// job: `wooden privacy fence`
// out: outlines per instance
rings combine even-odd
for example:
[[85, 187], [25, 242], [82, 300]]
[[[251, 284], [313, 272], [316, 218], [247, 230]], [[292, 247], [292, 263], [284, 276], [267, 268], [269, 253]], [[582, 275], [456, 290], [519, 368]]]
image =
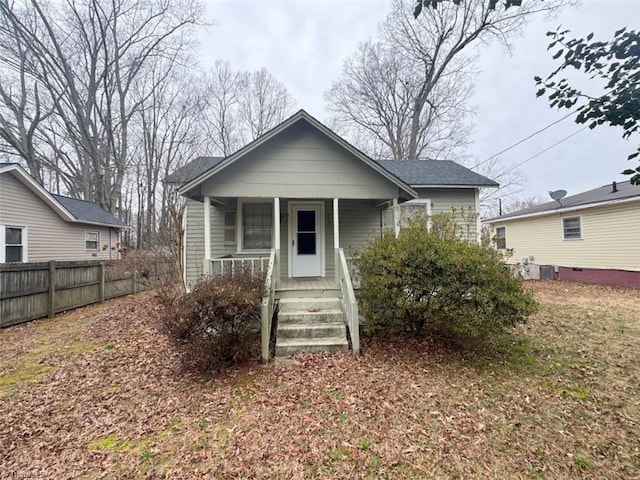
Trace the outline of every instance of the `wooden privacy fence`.
[[50, 262], [0, 264], [0, 328], [46, 316], [52, 318], [56, 313], [117, 297], [146, 290], [173, 283], [176, 279], [173, 263], [162, 261], [144, 265], [144, 269], [135, 269], [119, 262], [82, 261]]

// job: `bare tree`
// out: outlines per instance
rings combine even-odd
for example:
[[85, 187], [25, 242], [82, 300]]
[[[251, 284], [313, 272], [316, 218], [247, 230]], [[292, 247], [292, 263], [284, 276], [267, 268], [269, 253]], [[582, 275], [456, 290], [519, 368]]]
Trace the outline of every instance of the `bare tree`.
[[234, 71], [229, 63], [219, 60], [207, 74], [205, 83], [207, 87], [204, 97], [206, 112], [203, 119], [208, 131], [216, 153], [226, 156], [258, 137], [281, 122], [293, 112], [294, 101], [284, 85], [273, 77], [265, 68], [252, 72], [242, 72]]
[[[168, 69], [181, 57], [191, 44], [193, 26], [198, 23], [203, 9], [195, 0], [149, 2], [138, 0], [92, 0], [79, 4], [72, 0], [50, 3], [45, 0], [26, 0], [10, 3], [6, 0], [0, 0], [0, 65], [15, 74], [18, 64], [32, 84], [31, 114], [27, 115], [40, 141], [40, 151], [16, 150], [28, 165], [35, 164], [37, 156], [50, 159], [47, 167], [56, 171], [61, 177], [69, 194], [94, 201], [114, 213], [120, 208], [123, 184], [130, 161], [130, 125], [146, 96], [134, 97], [131, 92], [148, 68], [162, 58]], [[36, 106], [44, 104], [46, 98], [46, 107], [38, 107], [49, 115], [45, 123], [38, 114]], [[19, 127], [12, 132], [24, 145], [27, 141]], [[24, 51], [24, 60], [16, 60], [16, 51]], [[19, 120], [7, 124], [19, 125]]]
[[377, 41], [362, 43], [356, 53], [345, 61], [342, 76], [325, 95], [329, 107], [339, 120], [351, 129], [367, 131], [373, 141], [385, 146], [390, 157], [400, 159], [450, 156], [465, 144], [469, 126], [465, 119], [470, 112], [467, 102], [471, 87], [470, 76], [476, 46], [495, 39], [508, 47], [510, 36], [521, 28], [529, 16], [537, 13], [554, 11], [567, 0], [527, 1], [518, 9], [491, 9], [485, 0], [468, 0], [461, 2], [443, 2], [436, 8], [425, 9], [416, 20], [413, 15], [415, 2], [408, 0], [394, 0], [392, 12], [380, 26]]
[[266, 69], [262, 69], [252, 72], [245, 72], [240, 75], [239, 94], [239, 117], [244, 135], [243, 139], [246, 143], [260, 136], [283, 120], [291, 113], [294, 102], [284, 85], [273, 77]]

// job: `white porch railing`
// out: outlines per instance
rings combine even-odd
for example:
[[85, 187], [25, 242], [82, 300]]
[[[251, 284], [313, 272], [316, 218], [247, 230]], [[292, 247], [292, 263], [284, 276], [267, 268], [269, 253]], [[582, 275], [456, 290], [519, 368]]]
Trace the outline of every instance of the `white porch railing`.
[[346, 256], [346, 260], [351, 279], [354, 289], [360, 288], [360, 272], [356, 262], [358, 258], [357, 256]]
[[275, 293], [276, 279], [274, 274], [278, 271], [276, 253], [272, 248], [268, 261], [265, 282], [265, 288], [262, 300], [261, 309], [261, 343], [262, 359], [264, 363], [268, 362], [269, 358], [270, 334], [271, 334], [275, 300]]
[[359, 319], [358, 308], [354, 290], [351, 280], [350, 269], [343, 251], [341, 247], [338, 251], [338, 261], [336, 267], [336, 271], [339, 285], [341, 292], [341, 301], [343, 310], [345, 314], [351, 338], [353, 354], [355, 355], [359, 354]]
[[203, 265], [203, 273], [206, 275], [217, 275], [232, 274], [240, 271], [246, 269], [250, 271], [252, 275], [266, 272], [270, 258], [268, 255], [263, 257], [221, 257], [208, 260], [205, 258]]

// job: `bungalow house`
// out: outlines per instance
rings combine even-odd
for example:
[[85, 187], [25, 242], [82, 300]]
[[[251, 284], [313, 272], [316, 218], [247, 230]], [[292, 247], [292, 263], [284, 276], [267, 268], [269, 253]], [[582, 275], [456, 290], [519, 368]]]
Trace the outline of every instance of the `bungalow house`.
[[[184, 219], [184, 246], [185, 284], [190, 284], [201, 276], [224, 271], [241, 262], [256, 269], [269, 271], [268, 278], [273, 281], [273, 296], [279, 303], [276, 355], [284, 355], [297, 351], [345, 349], [347, 345], [344, 323], [349, 326], [354, 351], [357, 351], [357, 311], [350, 274], [349, 256], [372, 237], [379, 236], [385, 227], [400, 231], [404, 212], [428, 214], [464, 208], [477, 218], [480, 188], [497, 187], [497, 183], [451, 161], [375, 161], [357, 149], [302, 109], [276, 127], [228, 157], [201, 157], [181, 168], [165, 179], [166, 183], [180, 185], [179, 192], [188, 199]], [[476, 239], [480, 231], [478, 218], [467, 231], [471, 239]], [[314, 325], [315, 319], [325, 320], [322, 326]]]
[[486, 220], [498, 248], [512, 250], [509, 263], [524, 263], [536, 269], [541, 268], [542, 278], [555, 278], [566, 280], [640, 286], [640, 252], [637, 247], [640, 237], [640, 186], [632, 185], [628, 181], [609, 184], [581, 193]]
[[30, 176], [20, 165], [13, 163], [0, 163], [0, 263], [11, 262], [31, 262], [57, 260], [61, 261], [78, 260], [108, 260], [120, 258], [120, 231], [127, 226], [123, 222], [94, 203], [49, 193]]

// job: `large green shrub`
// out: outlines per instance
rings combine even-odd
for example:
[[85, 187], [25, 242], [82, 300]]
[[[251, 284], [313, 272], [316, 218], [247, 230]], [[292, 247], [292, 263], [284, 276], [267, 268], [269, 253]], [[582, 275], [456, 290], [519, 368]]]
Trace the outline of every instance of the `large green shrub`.
[[494, 249], [458, 239], [455, 234], [448, 234], [441, 229], [425, 230], [424, 223], [411, 222], [396, 239], [391, 231], [371, 242], [361, 253], [358, 261], [361, 277], [360, 306], [368, 321], [366, 328], [372, 332], [391, 332], [406, 331], [421, 335], [426, 329], [474, 337], [501, 332], [522, 322], [537, 308], [532, 294], [524, 289], [522, 280], [514, 277], [503, 263], [501, 254]]
[[210, 371], [234, 364], [242, 363], [254, 358], [259, 358], [260, 348], [260, 307], [264, 284], [264, 276], [253, 276], [249, 271], [229, 275], [206, 277], [195, 283], [189, 293], [182, 293], [174, 289], [162, 291], [159, 297], [164, 307], [162, 322], [163, 329], [178, 349], [185, 367], [205, 371]]

